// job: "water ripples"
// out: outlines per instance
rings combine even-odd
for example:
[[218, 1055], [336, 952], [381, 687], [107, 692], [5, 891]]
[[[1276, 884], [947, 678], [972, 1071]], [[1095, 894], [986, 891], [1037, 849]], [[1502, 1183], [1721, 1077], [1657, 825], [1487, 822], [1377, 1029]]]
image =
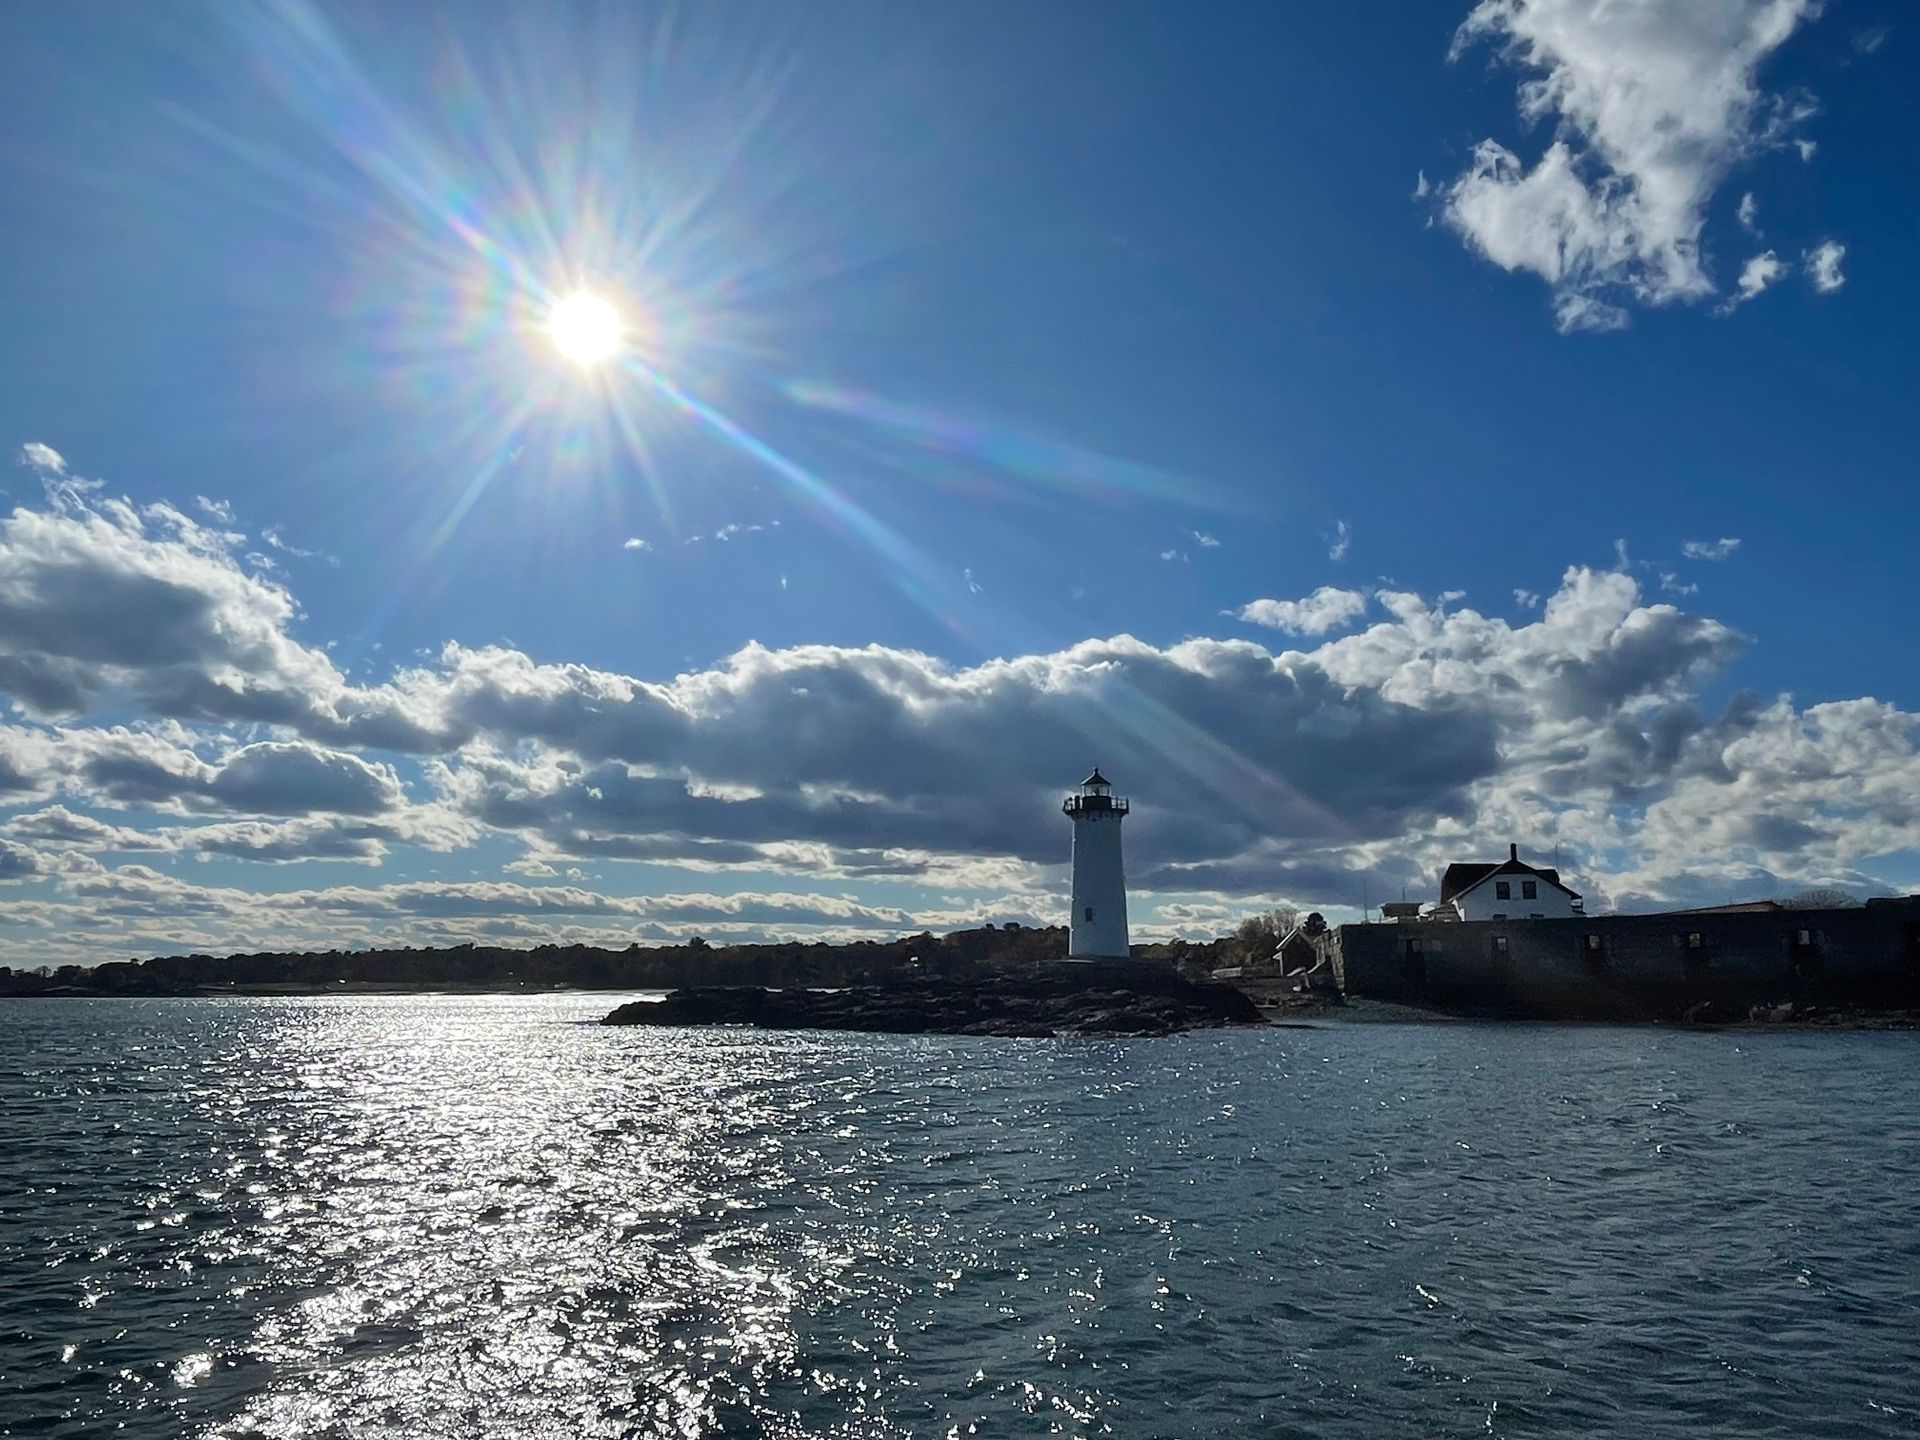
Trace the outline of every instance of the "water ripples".
[[0, 1436], [268, 1437], [1094, 1435], [1382, 1436], [1681, 1433], [1878, 1436], [1915, 1434], [1920, 1099], [1910, 1081], [1915, 1036], [1697, 1035], [1646, 1030], [1408, 1025], [1069, 1042], [620, 1030], [580, 1025], [614, 1000], [576, 997], [0, 1002]]

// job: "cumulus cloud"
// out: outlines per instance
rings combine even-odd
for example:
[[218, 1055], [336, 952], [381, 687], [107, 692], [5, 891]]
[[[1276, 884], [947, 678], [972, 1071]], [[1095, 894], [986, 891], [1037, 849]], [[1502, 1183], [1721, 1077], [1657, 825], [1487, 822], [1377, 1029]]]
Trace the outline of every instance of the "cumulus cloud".
[[270, 815], [305, 815], [324, 812], [351, 815], [377, 815], [399, 808], [404, 800], [401, 784], [390, 767], [348, 752], [326, 750], [303, 741], [258, 742], [233, 749], [210, 761], [173, 739], [153, 732], [116, 728], [71, 730], [62, 736], [59, 753], [75, 783], [90, 795], [116, 803], [166, 809], [211, 810]]
[[290, 633], [298, 611], [287, 589], [244, 568], [232, 550], [237, 537], [199, 525], [173, 507], [106, 499], [69, 487], [56, 493], [48, 510], [16, 509], [0, 526], [0, 688], [30, 714], [44, 717], [77, 715], [108, 691], [128, 697], [147, 714], [185, 721], [279, 724], [316, 737], [408, 750], [439, 749], [457, 737], [424, 734], [394, 691], [350, 687], [323, 651], [298, 642]]
[[[446, 646], [376, 685], [355, 686], [291, 631], [300, 613], [290, 593], [234, 565], [230, 540], [170, 510], [67, 494], [0, 524], [0, 685], [37, 716], [0, 725], [0, 824], [17, 888], [0, 904], [0, 937], [35, 934], [48, 955], [386, 937], [402, 942], [488, 925], [546, 925], [541, 934], [670, 935], [697, 923], [723, 933], [849, 934], [936, 924], [935, 917], [1055, 913], [1065, 841], [1058, 796], [1096, 754], [1137, 801], [1128, 854], [1141, 905], [1229, 905], [1276, 893], [1316, 907], [1352, 904], [1360, 882], [1423, 893], [1438, 865], [1486, 849], [1485, 835], [1562, 843], [1595, 899], [1679, 897], [1716, 865], [1808, 884], [1860, 874], [1904, 843], [1920, 798], [1914, 715], [1873, 700], [1800, 708], [1786, 698], [1742, 697], [1711, 717], [1697, 698], [1743, 652], [1744, 636], [1642, 592], [1636, 569], [1572, 568], [1517, 621], [1456, 607], [1461, 596], [1323, 588], [1299, 600], [1254, 601], [1237, 614], [1311, 640], [1296, 650], [1201, 636], [1162, 646], [1121, 634], [965, 666], [895, 647], [747, 646], [720, 662], [661, 681], [534, 659], [510, 647]], [[261, 895], [241, 886], [195, 886], [168, 871], [184, 857], [217, 856], [275, 865], [465, 851], [466, 878]], [[736, 878], [752, 905], [708, 879], [678, 906], [642, 903], [563, 872], [585, 865], [617, 875], [633, 864]], [[852, 910], [780, 897], [844, 880]], [[1725, 558], [1737, 542], [1688, 541], [1688, 559]], [[520, 856], [516, 887], [472, 874]], [[64, 677], [79, 705], [47, 705], [49, 676]], [[868, 884], [911, 887], [918, 899], [875, 902]], [[85, 707], [111, 694], [116, 724]]]
[[77, 848], [93, 851], [131, 851], [163, 848], [150, 833], [128, 826], [108, 823], [90, 815], [75, 812], [64, 805], [54, 805], [38, 811], [16, 815], [0, 826], [10, 836], [44, 846]]
[[[908, 931], [918, 928], [915, 915], [896, 907], [871, 905], [852, 896], [771, 892], [719, 894], [697, 892], [636, 896], [610, 895], [571, 884], [531, 885], [510, 881], [413, 881], [382, 885], [339, 885], [262, 894], [237, 886], [203, 885], [139, 863], [111, 869], [80, 870], [65, 886], [66, 893], [102, 917], [157, 916], [176, 921], [188, 918], [228, 922], [250, 936], [300, 933], [291, 917], [311, 916], [323, 927], [343, 921], [405, 922], [417, 919], [586, 919], [600, 922], [602, 942], [643, 922], [691, 926], [828, 927], [840, 931]], [[12, 865], [29, 874], [42, 862], [23, 847], [0, 840], [0, 879], [9, 878]]]
[[1846, 251], [1845, 245], [1829, 240], [1807, 252], [1804, 258], [1808, 276], [1816, 291], [1822, 294], [1831, 294], [1843, 287], [1846, 282], [1841, 267]]
[[[0, 805], [16, 805], [44, 797], [52, 793], [57, 773], [58, 745], [53, 737], [36, 728], [0, 724]], [[0, 682], [0, 695], [4, 695], [4, 682]]]
[[39, 853], [31, 848], [8, 840], [0, 839], [0, 883], [24, 880], [40, 875], [43, 871], [43, 860]]
[[1654, 306], [1699, 300], [1715, 291], [1700, 246], [1707, 205], [1733, 164], [1767, 146], [1782, 143], [1814, 110], [1804, 97], [1767, 96], [1757, 87], [1756, 70], [1818, 9], [1817, 0], [1733, 0], [1709, 5], [1687, 0], [1480, 0], [1455, 36], [1454, 57], [1484, 42], [1528, 75], [1517, 95], [1525, 122], [1553, 121], [1553, 137], [1532, 165], [1495, 139], [1479, 142], [1467, 170], [1444, 191], [1444, 217], [1472, 248], [1505, 270], [1533, 272], [1549, 285], [1561, 331], [1620, 329], [1632, 303]]
[[1660, 860], [1678, 870], [1734, 861], [1804, 883], [1876, 884], [1854, 869], [1863, 859], [1913, 848], [1914, 798], [1920, 794], [1920, 718], [1879, 700], [1859, 699], [1797, 708], [1785, 697], [1762, 703], [1747, 696], [1717, 724], [1702, 725], [1671, 750], [1672, 782], [1648, 807], [1636, 843], [1648, 860], [1616, 885], [1655, 896], [1661, 892]]
[[1297, 634], [1317, 636], [1349, 625], [1363, 616], [1367, 607], [1367, 596], [1361, 591], [1322, 586], [1306, 597], [1296, 600], [1258, 599], [1233, 612], [1241, 620]]
[[1730, 557], [1740, 547], [1741, 541], [1738, 537], [1724, 537], [1713, 541], [1688, 540], [1682, 544], [1682, 553], [1685, 558], [1698, 561], [1721, 561]]
[[1742, 197], [1737, 212], [1737, 218], [1743, 229], [1757, 236], [1760, 232], [1757, 222], [1757, 202], [1753, 192], [1746, 192]]
[[629, 537], [623, 542], [622, 549], [629, 551], [637, 551], [642, 552], [651, 551], [654, 547], [646, 540], [639, 537]]

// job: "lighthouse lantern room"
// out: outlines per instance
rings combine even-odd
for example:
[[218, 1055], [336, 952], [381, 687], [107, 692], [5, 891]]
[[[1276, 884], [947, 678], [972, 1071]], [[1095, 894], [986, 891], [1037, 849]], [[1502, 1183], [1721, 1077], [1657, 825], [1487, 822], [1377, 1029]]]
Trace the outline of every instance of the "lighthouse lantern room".
[[1073, 823], [1069, 959], [1126, 958], [1130, 956], [1120, 824], [1129, 811], [1129, 801], [1112, 795], [1112, 786], [1096, 767], [1074, 794], [1066, 798], [1062, 809]]

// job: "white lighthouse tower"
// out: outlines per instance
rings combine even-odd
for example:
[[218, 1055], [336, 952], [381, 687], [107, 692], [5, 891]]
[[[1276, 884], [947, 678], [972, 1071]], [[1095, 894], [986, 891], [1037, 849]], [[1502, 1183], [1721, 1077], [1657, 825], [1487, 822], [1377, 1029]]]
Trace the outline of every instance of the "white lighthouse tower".
[[1130, 809], [1128, 800], [1115, 798], [1105, 777], [1095, 768], [1076, 793], [1067, 798], [1062, 807], [1073, 823], [1069, 958], [1129, 958], [1129, 948], [1120, 825]]

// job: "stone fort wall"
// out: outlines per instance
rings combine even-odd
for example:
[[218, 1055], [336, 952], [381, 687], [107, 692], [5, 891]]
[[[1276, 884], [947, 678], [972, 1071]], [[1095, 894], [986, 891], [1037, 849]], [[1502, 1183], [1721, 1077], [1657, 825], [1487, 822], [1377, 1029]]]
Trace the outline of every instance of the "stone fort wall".
[[1340, 985], [1350, 995], [1410, 1004], [1540, 1015], [1651, 1017], [1679, 1015], [1705, 1000], [1729, 1005], [1780, 1004], [1920, 1005], [1920, 896], [1871, 901], [1861, 908], [1708, 914], [1614, 915], [1560, 919], [1362, 924], [1337, 927], [1324, 942]]

